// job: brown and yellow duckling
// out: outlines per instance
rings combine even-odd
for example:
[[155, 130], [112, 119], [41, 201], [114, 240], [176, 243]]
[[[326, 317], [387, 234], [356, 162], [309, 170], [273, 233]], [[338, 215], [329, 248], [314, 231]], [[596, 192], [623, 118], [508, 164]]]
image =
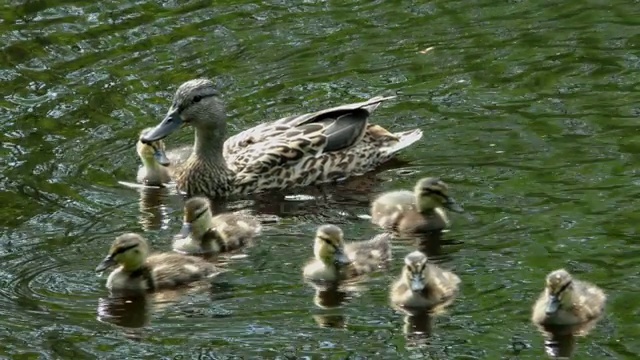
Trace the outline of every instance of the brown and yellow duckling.
[[587, 282], [575, 279], [564, 268], [550, 272], [546, 278], [546, 287], [536, 302], [533, 307], [532, 321], [537, 324], [544, 325], [575, 325], [585, 323], [600, 317], [605, 310], [606, 297], [605, 293], [595, 285]]
[[149, 246], [143, 237], [135, 233], [126, 233], [117, 237], [110, 248], [109, 253], [96, 268], [96, 272], [101, 272], [113, 266], [120, 265], [109, 275], [106, 286], [113, 291], [153, 291], [178, 287], [219, 274], [221, 271], [217, 267], [201, 258], [173, 253], [160, 253], [149, 255]]
[[404, 234], [416, 234], [442, 230], [449, 226], [449, 220], [444, 209], [456, 212], [463, 212], [463, 208], [448, 194], [448, 185], [439, 179], [430, 177], [419, 180], [414, 189], [413, 193], [406, 190], [393, 191], [382, 194], [373, 201], [371, 208], [371, 222], [385, 229], [391, 229]]
[[185, 162], [192, 150], [190, 146], [185, 146], [180, 148], [167, 151], [163, 140], [159, 140], [145, 143], [140, 139], [147, 133], [154, 128], [146, 128], [141, 131], [138, 141], [136, 145], [136, 150], [143, 166], [138, 170], [137, 181], [140, 183], [151, 186], [161, 186], [171, 182], [175, 166]]
[[[166, 155], [164, 142], [161, 140], [145, 143], [138, 139], [136, 146], [136, 151], [142, 163], [142, 167], [138, 170], [137, 181], [140, 183], [151, 186], [161, 186], [171, 181], [171, 163]], [[140, 134], [141, 138], [147, 131], [152, 130], [152, 128], [145, 128]]]
[[187, 254], [212, 255], [239, 249], [249, 244], [261, 231], [261, 223], [257, 218], [246, 213], [241, 212], [225, 213], [213, 216], [208, 198], [202, 197], [194, 197], [186, 201], [184, 208], [184, 218], [182, 230], [176, 237], [173, 243], [173, 249], [178, 252]]
[[401, 276], [397, 280], [391, 287], [390, 298], [393, 305], [415, 312], [427, 311], [438, 306], [443, 306], [453, 301], [458, 292], [459, 285], [461, 281], [459, 277], [452, 272], [444, 270], [437, 266], [427, 262], [427, 256], [423, 253], [419, 251], [413, 251], [406, 256], [404, 260], [404, 265]]
[[332, 282], [350, 278], [374, 271], [385, 265], [391, 258], [391, 247], [390, 243], [391, 235], [387, 233], [380, 234], [369, 240], [344, 244], [343, 231], [336, 225], [322, 225], [317, 230], [314, 242], [314, 258], [305, 265], [303, 272], [304, 277], [310, 280]]

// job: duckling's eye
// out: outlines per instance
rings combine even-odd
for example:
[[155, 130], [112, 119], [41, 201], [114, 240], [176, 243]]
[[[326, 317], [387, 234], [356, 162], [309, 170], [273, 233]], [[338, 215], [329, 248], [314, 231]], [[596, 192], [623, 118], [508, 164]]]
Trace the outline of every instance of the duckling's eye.
[[193, 99], [193, 103], [197, 103], [201, 101], [203, 98], [203, 96], [199, 95], [195, 96]]

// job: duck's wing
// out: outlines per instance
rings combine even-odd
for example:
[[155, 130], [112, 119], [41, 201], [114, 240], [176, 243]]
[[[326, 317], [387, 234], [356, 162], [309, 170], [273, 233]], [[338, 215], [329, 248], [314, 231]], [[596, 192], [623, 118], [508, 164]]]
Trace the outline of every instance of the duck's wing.
[[[232, 167], [243, 160], [243, 155], [249, 151], [254, 151], [255, 147], [280, 146], [287, 146], [290, 141], [294, 148], [297, 144], [297, 140], [306, 139], [303, 143], [311, 142], [317, 150], [330, 151], [339, 150], [351, 146], [364, 136], [368, 117], [377, 107], [383, 101], [395, 98], [395, 96], [387, 97], [378, 96], [363, 102], [347, 104], [307, 114], [290, 116], [271, 122], [262, 124], [235, 135], [226, 140], [224, 146], [224, 156]], [[280, 140], [274, 142], [274, 138]]]
[[[375, 108], [379, 102], [389, 98], [381, 98], [370, 101], [338, 107], [310, 114], [281, 119], [261, 130], [257, 128], [252, 129], [237, 145], [244, 147], [235, 149], [233, 153], [228, 152], [226, 158], [227, 164], [236, 174], [236, 186], [255, 181], [256, 176], [275, 168], [287, 166], [305, 159], [311, 162], [325, 154], [336, 153], [358, 144], [365, 135], [371, 109]], [[304, 164], [301, 169], [314, 168], [311, 164]], [[333, 168], [327, 164], [328, 169]]]

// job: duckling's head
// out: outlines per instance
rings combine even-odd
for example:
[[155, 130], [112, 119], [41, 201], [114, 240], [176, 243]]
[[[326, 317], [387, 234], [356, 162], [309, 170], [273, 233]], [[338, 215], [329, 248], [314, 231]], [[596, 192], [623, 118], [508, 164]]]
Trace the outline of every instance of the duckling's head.
[[328, 265], [344, 266], [350, 264], [351, 262], [345, 253], [344, 248], [343, 232], [338, 226], [332, 225], [322, 225], [317, 230], [314, 245], [314, 254], [317, 259]]
[[149, 252], [149, 248], [145, 239], [137, 233], [127, 233], [117, 237], [114, 241], [109, 251], [109, 253], [96, 268], [96, 272], [100, 272], [116, 265], [122, 265], [125, 271], [134, 271], [140, 268], [144, 263]]
[[432, 178], [430, 177], [419, 180], [414, 189], [414, 191], [417, 201], [418, 206], [420, 211], [430, 211], [439, 207], [443, 207], [455, 212], [464, 212], [463, 208], [451, 197], [448, 194], [448, 185], [438, 178]]
[[403, 276], [412, 291], [417, 292], [422, 291], [427, 284], [428, 276], [427, 256], [423, 253], [419, 251], [413, 251], [406, 256], [404, 260], [405, 265], [403, 271]]
[[[147, 143], [159, 140], [167, 136], [176, 130], [182, 125], [191, 125], [197, 129], [206, 130], [210, 137], [217, 136], [222, 140], [226, 134], [224, 134], [226, 117], [224, 106], [220, 93], [215, 87], [213, 82], [207, 79], [193, 79], [182, 84], [177, 90], [173, 98], [172, 104], [162, 122], [142, 137], [142, 141]], [[217, 141], [211, 141], [209, 145], [216, 145]]]
[[212, 214], [209, 200], [205, 197], [194, 197], [189, 199], [185, 202], [184, 209], [183, 227], [180, 232], [179, 236], [186, 237], [190, 235], [194, 237], [198, 237], [202, 234], [206, 233], [211, 227], [212, 223]]
[[139, 140], [136, 145], [136, 149], [139, 156], [143, 164], [147, 167], [153, 167], [156, 163], [165, 166], [169, 166], [170, 162], [166, 155], [164, 142], [160, 140], [155, 141], [146, 143], [141, 140], [144, 135], [154, 128], [145, 128], [140, 134]]
[[572, 301], [570, 294], [572, 289], [573, 281], [572, 276], [564, 269], [560, 269], [554, 271], [547, 275], [546, 280], [546, 290], [548, 297], [548, 301], [546, 309], [546, 315], [554, 315], [562, 305], [570, 306]]

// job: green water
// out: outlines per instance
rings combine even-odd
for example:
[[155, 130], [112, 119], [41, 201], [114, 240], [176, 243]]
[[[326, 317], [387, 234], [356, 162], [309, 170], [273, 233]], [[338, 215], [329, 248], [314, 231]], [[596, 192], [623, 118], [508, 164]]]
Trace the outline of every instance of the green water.
[[[632, 1], [450, 1], [414, 2], [352, 1], [258, 2], [236, 1], [51, 1], [5, 2], [0, 11], [1, 154], [0, 321], [0, 357], [10, 359], [221, 359], [225, 358], [430, 359], [545, 359], [544, 338], [529, 321], [531, 307], [549, 271], [561, 267], [601, 286], [608, 295], [607, 315], [588, 336], [574, 340], [574, 359], [638, 359], [640, 352], [639, 258], [637, 200], [640, 193], [639, 157], [640, 7]], [[125, 304], [109, 304], [104, 278], [92, 272], [115, 236], [126, 231], [144, 232], [155, 248], [166, 250], [181, 221], [181, 200], [168, 194], [142, 194], [117, 182], [134, 180], [138, 165], [133, 146], [139, 129], [156, 124], [168, 108], [170, 95], [182, 81], [201, 76], [213, 78], [226, 96], [232, 134], [266, 120], [397, 91], [415, 95], [381, 105], [372, 120], [394, 131], [422, 127], [425, 140], [400, 156], [409, 163], [383, 170], [370, 178], [314, 191], [314, 200], [248, 203], [260, 214], [282, 216], [280, 224], [267, 224], [258, 244], [229, 265], [234, 273], [209, 291]], [[349, 239], [366, 239], [378, 231], [356, 215], [366, 214], [368, 201], [381, 191], [407, 187], [426, 174], [444, 178], [469, 215], [453, 217], [454, 225], [434, 261], [454, 270], [463, 280], [461, 293], [447, 313], [432, 320], [430, 337], [405, 336], [403, 316], [388, 307], [387, 290], [411, 246], [394, 244], [395, 261], [389, 272], [377, 274], [338, 302], [342, 307], [321, 310], [314, 303], [314, 290], [301, 281], [301, 266], [310, 256], [314, 229], [324, 222], [340, 223]], [[169, 138], [170, 147], [191, 142], [190, 130]]]

